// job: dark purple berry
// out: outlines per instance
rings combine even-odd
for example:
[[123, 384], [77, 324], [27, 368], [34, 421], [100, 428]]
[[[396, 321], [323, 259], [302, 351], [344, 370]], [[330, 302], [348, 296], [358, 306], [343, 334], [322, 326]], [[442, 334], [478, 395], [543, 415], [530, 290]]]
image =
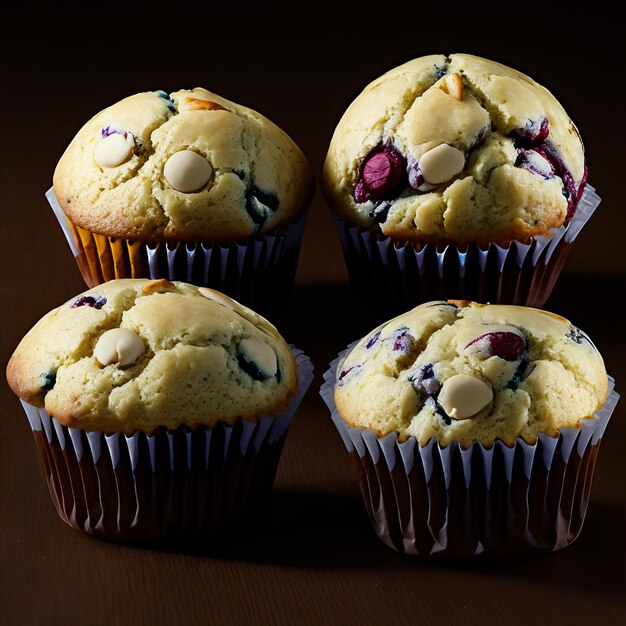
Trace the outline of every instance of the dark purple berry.
[[567, 200], [567, 211], [566, 218], [564, 222], [565, 224], [569, 223], [575, 212], [579, 199], [582, 195], [582, 190], [586, 181], [585, 175], [579, 187], [577, 189], [571, 174], [564, 164], [553, 145], [549, 142], [544, 142], [539, 149], [535, 149], [551, 164], [555, 174], [561, 178], [564, 186], [563, 193]]
[[416, 190], [423, 185], [425, 181], [421, 172], [418, 161], [412, 160], [409, 164], [407, 168], [407, 173], [409, 185]]
[[533, 123], [529, 122], [525, 128], [518, 129], [512, 133], [519, 141], [519, 143], [528, 146], [539, 144], [544, 141], [549, 136], [550, 130], [549, 121], [547, 117], [543, 117]]
[[435, 376], [432, 363], [424, 364], [413, 377], [409, 379], [415, 391], [429, 397], [434, 396], [438, 394], [442, 386]]
[[578, 204], [580, 201], [582, 197], [588, 178], [588, 170], [586, 166], [584, 168], [583, 176], [582, 178], [578, 189], [577, 198], [576, 204]]
[[350, 367], [340, 373], [338, 380], [341, 381], [352, 371], [362, 366], [358, 364], [356, 365], [350, 366]]
[[103, 128], [102, 129], [101, 134], [103, 139], [111, 135], [116, 134], [122, 134], [126, 137], [126, 133], [120, 131], [111, 127], [112, 126], [107, 126]]
[[414, 337], [410, 334], [409, 329], [405, 327], [401, 327], [394, 332], [391, 338], [393, 342], [392, 350], [405, 352], [409, 351], [415, 342]]
[[518, 148], [518, 156], [515, 163], [516, 166], [520, 166], [547, 180], [552, 178], [554, 174], [554, 167], [540, 147], [532, 149]]
[[544, 117], [539, 121], [538, 126], [536, 123], [532, 128], [529, 137], [533, 142], [538, 143], [546, 140], [550, 133], [550, 127], [548, 118]]
[[88, 306], [99, 310], [106, 304], [107, 300], [106, 298], [101, 296], [95, 295], [85, 295], [79, 297], [75, 300], [71, 306], [71, 308], [76, 308], [84, 306]]
[[356, 203], [360, 203], [370, 200], [381, 200], [395, 197], [400, 192], [403, 181], [403, 174], [405, 167], [405, 161], [401, 154], [391, 146], [376, 147], [366, 158], [362, 165], [360, 178], [355, 187], [354, 194]]
[[366, 202], [369, 198], [368, 191], [362, 179], [360, 179], [357, 183], [355, 187], [354, 196], [356, 203], [362, 203]]
[[526, 343], [522, 337], [514, 332], [502, 331], [496, 331], [482, 335], [474, 339], [464, 347], [467, 348], [483, 340], [487, 340], [490, 355], [499, 357], [508, 361], [514, 361], [520, 359], [526, 351]]

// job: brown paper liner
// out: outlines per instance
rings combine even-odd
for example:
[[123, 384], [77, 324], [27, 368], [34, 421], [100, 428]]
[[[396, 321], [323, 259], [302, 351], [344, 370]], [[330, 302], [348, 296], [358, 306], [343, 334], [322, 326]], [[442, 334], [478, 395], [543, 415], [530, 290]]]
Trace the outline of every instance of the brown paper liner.
[[199, 427], [192, 431], [184, 426], [170, 432], [162, 428], [150, 436], [140, 432], [127, 436], [117, 433], [111, 435], [63, 426], [44, 410], [21, 401], [31, 426], [53, 503], [61, 519], [73, 528], [105, 540], [124, 543], [150, 543], [159, 541], [215, 540], [250, 517], [251, 513], [261, 514], [269, 499], [289, 426], [313, 378], [313, 367], [309, 358], [300, 351], [292, 348], [299, 372], [298, 390], [285, 411], [275, 416], [262, 415], [258, 422], [238, 421], [232, 426]]
[[552, 230], [552, 237], [537, 237], [528, 244], [513, 241], [507, 248], [493, 244], [485, 248], [473, 244], [463, 247], [451, 245], [416, 244], [393, 239], [382, 234], [378, 228], [361, 228], [335, 217], [351, 285], [373, 324], [400, 314], [421, 303], [433, 300], [461, 299], [482, 302], [522, 305], [540, 308], [544, 305], [552, 291], [576, 237], [598, 206], [600, 198], [588, 184], [573, 219], [567, 226]]
[[[242, 454], [239, 449], [243, 431], [240, 424], [235, 426], [228, 442], [224, 426], [211, 429], [211, 437], [207, 441], [206, 428], [191, 432], [180, 429], [171, 433], [160, 433], [155, 436], [155, 453], [152, 460], [146, 439], [140, 439], [138, 458], [134, 468], [127, 448], [120, 446], [120, 458], [115, 468], [110, 454], [102, 454], [95, 462], [85, 432], [81, 432], [83, 455], [79, 461], [72, 445], [62, 447], [56, 434], [49, 443], [43, 430], [33, 432], [52, 499], [60, 518], [72, 527], [105, 540], [126, 543], [139, 543], [173, 539], [212, 538], [225, 528], [239, 522], [245, 514], [258, 508], [267, 501], [273, 485], [285, 436], [272, 443], [266, 443], [258, 451]], [[188, 465], [189, 446], [192, 451]]]
[[[459, 470], [460, 458], [452, 458], [452, 478], [447, 489], [442, 471], [436, 471], [427, 481], [420, 464], [407, 474], [398, 464], [391, 472], [384, 461], [375, 464], [370, 456], [361, 458], [354, 450], [350, 454], [371, 524], [383, 542], [401, 552], [413, 555], [460, 558], [478, 556], [514, 556], [537, 552], [547, 552], [563, 548], [573, 542], [580, 533], [587, 508], [600, 443], [587, 447], [582, 457], [575, 453], [566, 464], [556, 449], [556, 459], [549, 471], [542, 465], [542, 448], [537, 451], [529, 479], [525, 476], [521, 454], [515, 456], [511, 480], [507, 480], [502, 457], [497, 455], [494, 461], [490, 488], [482, 478], [484, 468], [480, 452], [472, 457], [472, 479], [467, 487], [463, 473]], [[440, 542], [442, 536], [446, 536], [445, 547]]]
[[619, 398], [614, 389], [614, 381], [609, 376], [609, 395], [604, 405], [578, 428], [564, 427], [556, 438], [540, 434], [536, 443], [529, 444], [519, 437], [511, 448], [498, 440], [488, 449], [477, 441], [465, 450], [455, 441], [442, 448], [434, 438], [421, 447], [413, 436], [401, 443], [395, 433], [380, 438], [371, 430], [351, 427], [341, 417], [334, 403], [336, 369], [349, 349], [332, 362], [320, 391], [350, 456], [372, 527], [383, 542], [399, 552], [416, 556], [459, 558], [482, 556], [514, 556], [558, 550], [572, 543], [580, 533], [587, 509], [596, 462], [602, 436]]

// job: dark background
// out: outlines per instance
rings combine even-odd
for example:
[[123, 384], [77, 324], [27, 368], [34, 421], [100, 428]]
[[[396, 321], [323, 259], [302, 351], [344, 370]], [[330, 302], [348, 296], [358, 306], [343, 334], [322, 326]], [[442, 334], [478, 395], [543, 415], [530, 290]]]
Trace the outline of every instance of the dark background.
[[[468, 52], [492, 58], [529, 74], [557, 96], [580, 129], [586, 146], [591, 181], [604, 201], [577, 240], [562, 279], [547, 307], [571, 318], [595, 339], [619, 388], [626, 375], [622, 315], [612, 302], [625, 286], [623, 179], [624, 45], [619, 21], [594, 2], [583, 16], [534, 4], [518, 5], [510, 16], [495, 17], [495, 5], [476, 5], [464, 12], [447, 5], [409, 9], [409, 3], [302, 8], [281, 11], [267, 2], [255, 7], [172, 3], [163, 9], [151, 4], [133, 10], [112, 4], [94, 6], [93, 17], [82, 17], [57, 5], [54, 12], [6, 16], [0, 27], [0, 66], [3, 79], [0, 178], [3, 203], [0, 230], [0, 362], [3, 367], [20, 338], [41, 315], [84, 288], [59, 227], [43, 199], [56, 163], [70, 139], [92, 114], [129, 94], [145, 90], [203, 87], [260, 111], [284, 128], [305, 151], [318, 177], [331, 134], [344, 109], [368, 82], [400, 63], [427, 53]], [[365, 330], [350, 294], [337, 237], [319, 192], [305, 237], [295, 296], [283, 333], [313, 357], [318, 375], [288, 440], [278, 478], [272, 519], [257, 539], [247, 538], [217, 554], [182, 555], [106, 545], [69, 530], [56, 518], [39, 471], [26, 419], [3, 381], [0, 390], [0, 624], [305, 623], [616, 623], [626, 619], [623, 530], [626, 526], [624, 410], [618, 407], [603, 445], [587, 523], [578, 542], [561, 553], [519, 562], [438, 565], [402, 558], [383, 546], [370, 530], [346, 456], [316, 391], [330, 357]]]

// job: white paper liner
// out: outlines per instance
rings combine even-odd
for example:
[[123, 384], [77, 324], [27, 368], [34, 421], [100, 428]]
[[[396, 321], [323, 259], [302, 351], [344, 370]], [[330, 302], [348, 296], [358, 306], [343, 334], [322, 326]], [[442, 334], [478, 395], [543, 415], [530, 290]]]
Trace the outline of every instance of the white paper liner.
[[[572, 220], [567, 225], [551, 229], [552, 237], [537, 236], [528, 244], [516, 241], [505, 247], [494, 243], [484, 248], [474, 245], [461, 247], [451, 244], [440, 247], [433, 244], [414, 244], [410, 242], [399, 242], [371, 229], [353, 225], [338, 217], [334, 217], [353, 283], [358, 290], [359, 278], [351, 275], [360, 271], [371, 272], [380, 267], [384, 275], [377, 280], [384, 283], [386, 272], [415, 273], [405, 279], [412, 283], [414, 297], [407, 297], [407, 308], [427, 299], [450, 297], [516, 304], [540, 307], [545, 303], [570, 246], [563, 248], [562, 244], [571, 244], [602, 201], [593, 187], [587, 184]], [[532, 277], [523, 275], [540, 265], [551, 268], [556, 275], [546, 277], [542, 274]], [[484, 284], [490, 273], [504, 272], [505, 277], [490, 287]], [[360, 291], [370, 290], [380, 299], [380, 293], [364, 278], [366, 285]], [[402, 300], [396, 289], [394, 295]], [[433, 282], [434, 277], [442, 283]]]
[[[158, 477], [165, 470], [170, 478], [164, 489], [178, 490], [171, 500], [183, 498], [188, 515], [199, 525], [206, 524], [207, 514], [219, 519], [219, 514], [201, 510], [205, 503], [191, 501], [179, 492], [196, 488], [202, 478], [194, 478], [198, 473], [216, 466], [223, 472], [230, 459], [236, 457], [241, 465], [234, 476], [212, 477], [231, 491], [224, 497], [242, 508], [246, 502], [236, 502], [238, 495], [232, 492], [241, 485], [242, 499], [256, 495], [245, 493], [251, 483], [272, 485], [274, 475], [264, 477], [262, 484], [255, 472], [266, 467], [275, 474], [281, 448], [289, 426], [313, 379], [313, 364], [302, 351], [292, 347], [298, 370], [298, 389], [286, 410], [275, 416], [263, 415], [258, 422], [239, 421], [233, 426], [219, 425], [218, 449], [210, 442], [217, 428], [185, 433], [186, 452], [180, 453], [181, 433], [164, 432], [148, 435], [139, 432], [129, 435], [117, 433], [106, 435], [100, 432], [88, 432], [81, 429], [64, 427], [45, 410], [21, 401], [34, 433], [42, 433], [49, 448], [41, 457], [54, 503], [61, 518], [72, 527], [115, 541], [156, 540], [176, 526], [179, 534], [186, 531], [183, 521], [170, 519], [166, 529], [159, 529], [158, 512], [159, 505], [150, 497], [146, 479], [157, 485]], [[139, 517], [150, 530], [151, 536], [133, 536], [133, 525], [125, 527], [119, 520], [113, 529], [102, 522], [107, 509], [115, 511], [112, 519], [118, 519], [131, 512], [137, 526]], [[103, 501], [103, 485], [118, 482], [117, 488]], [[146, 464], [147, 449], [152, 478], [143, 477], [141, 463]], [[262, 466], [255, 465], [256, 456], [272, 449]], [[86, 473], [93, 473], [94, 494], [85, 485]], [[205, 437], [206, 443], [201, 446], [203, 458], [197, 458], [198, 442], [193, 439], [199, 437]], [[57, 446], [65, 460], [59, 464], [52, 446]], [[183, 476], [182, 488], [171, 480], [171, 476]], [[157, 452], [157, 445], [167, 449], [166, 459]], [[82, 460], [88, 469], [77, 469]], [[121, 485], [118, 474], [127, 476]], [[81, 483], [81, 488], [76, 490], [75, 483]], [[156, 460], [160, 456], [161, 468]], [[176, 516], [176, 509], [169, 514]]]
[[[475, 440], [468, 449], [463, 449], [457, 440], [443, 447], [433, 438], [422, 447], [413, 436], [401, 443], [395, 432], [379, 439], [374, 431], [350, 426], [339, 414], [334, 399], [337, 372], [342, 362], [358, 342], [353, 342], [334, 359], [323, 376], [324, 382], [320, 389], [320, 394], [331, 413], [331, 417], [349, 453], [355, 452], [361, 459], [370, 459], [375, 466], [382, 460], [389, 473], [398, 469], [408, 477], [418, 463], [426, 481], [430, 481], [434, 473], [442, 471], [446, 490], [450, 489], [455, 470], [451, 461], [460, 457], [464, 483], [467, 489], [473, 478], [473, 458], [478, 452], [482, 457], [482, 475], [477, 477], [485, 483], [488, 492], [493, 480], [501, 481], [502, 476], [494, 474], [494, 456], [502, 458], [506, 483], [513, 483], [512, 470], [517, 455], [522, 454], [522, 465], [525, 478], [530, 480], [532, 467], [536, 467], [535, 456], [538, 450], [542, 450], [542, 463], [548, 475], [555, 461], [555, 451], [559, 448], [562, 461], [566, 464], [571, 460], [573, 450], [580, 459], [589, 446], [595, 446], [601, 439], [620, 396], [614, 389], [615, 381], [609, 376], [608, 396], [604, 405], [589, 419], [582, 421], [580, 428], [568, 427], [562, 428], [558, 437], [550, 437], [542, 433], [538, 435], [538, 442], [531, 444], [518, 437], [514, 446], [509, 447], [498, 439], [490, 449]], [[429, 554], [445, 553], [447, 548], [448, 522], [446, 515], [446, 522], [442, 527], [430, 529], [436, 539]], [[544, 550], [545, 546], [538, 542], [536, 534], [526, 526], [524, 537], [530, 549]], [[478, 555], [489, 550], [479, 541], [473, 554]], [[407, 552], [416, 554], [414, 543], [407, 539], [405, 547]], [[564, 547], [574, 540], [575, 536], [556, 544], [552, 549]], [[381, 536], [386, 543], [396, 549], [402, 549], [396, 544]], [[377, 517], [383, 516], [385, 511], [376, 511]], [[393, 493], [387, 495], [393, 498]]]
[[62, 229], [68, 244], [75, 258], [78, 256], [79, 252], [75, 242], [73, 233], [65, 215], [54, 193], [53, 186], [44, 194], [51, 207]]

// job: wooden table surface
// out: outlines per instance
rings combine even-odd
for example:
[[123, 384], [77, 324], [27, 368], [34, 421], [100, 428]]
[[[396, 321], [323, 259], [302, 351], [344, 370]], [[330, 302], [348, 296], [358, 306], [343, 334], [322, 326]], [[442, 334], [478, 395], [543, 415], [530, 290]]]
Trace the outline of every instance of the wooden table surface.
[[[0, 385], [0, 597], [0, 624], [410, 624], [466, 624], [623, 623], [626, 618], [626, 542], [622, 539], [626, 521], [625, 402], [617, 407], [603, 443], [587, 519], [581, 536], [570, 548], [544, 557], [502, 562], [438, 563], [401, 556], [382, 544], [371, 530], [347, 456], [318, 393], [322, 373], [335, 353], [361, 332], [358, 309], [346, 287], [298, 287], [284, 334], [313, 358], [317, 376], [292, 427], [284, 450], [272, 503], [270, 520], [237, 541], [209, 550], [201, 546], [185, 553], [126, 547], [101, 542], [66, 527], [55, 514], [36, 456], [28, 423], [16, 398], [4, 383]], [[587, 330], [606, 358], [608, 371], [620, 382], [626, 379], [623, 334], [604, 294], [621, 288], [614, 280], [570, 277], [560, 282], [549, 306]], [[3, 307], [2, 360], [3, 364], [25, 330], [46, 310], [83, 288], [66, 252], [58, 251], [67, 279], [38, 287], [2, 278]], [[335, 319], [337, 310], [345, 313], [338, 324]]]

